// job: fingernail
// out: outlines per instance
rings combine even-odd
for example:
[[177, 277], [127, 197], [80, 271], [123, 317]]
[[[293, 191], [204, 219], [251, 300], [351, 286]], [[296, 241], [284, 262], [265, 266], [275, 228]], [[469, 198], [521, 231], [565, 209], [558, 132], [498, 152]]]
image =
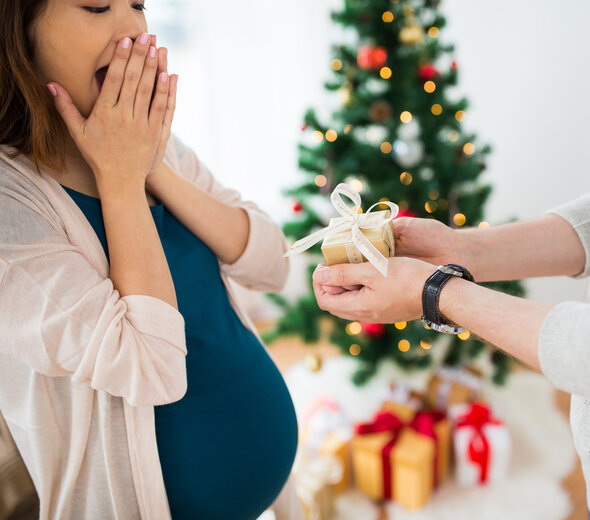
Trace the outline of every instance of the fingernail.
[[48, 84], [46, 86], [50, 92], [52, 96], [56, 97], [58, 93], [56, 88], [52, 85]]
[[318, 267], [315, 272], [315, 278], [318, 283], [325, 283], [328, 281], [328, 277], [329, 271], [326, 267], [322, 266], [318, 266]]
[[168, 81], [168, 74], [166, 72], [162, 72], [160, 76], [160, 81], [164, 83]]
[[156, 47], [152, 46], [150, 46], [149, 51], [149, 55], [151, 58], [155, 58], [156, 57], [156, 53], [157, 51]]
[[126, 37], [121, 40], [121, 46], [126, 49], [128, 49], [131, 45], [132, 42], [130, 38]]
[[148, 42], [149, 36], [147, 33], [142, 33], [140, 37], [139, 38], [139, 43], [144, 45]]

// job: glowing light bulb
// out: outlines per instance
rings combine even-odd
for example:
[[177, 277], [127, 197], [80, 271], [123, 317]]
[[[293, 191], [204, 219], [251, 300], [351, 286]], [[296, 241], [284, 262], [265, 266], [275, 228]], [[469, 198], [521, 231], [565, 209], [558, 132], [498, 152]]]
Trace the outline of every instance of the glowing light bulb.
[[381, 152], [385, 153], [383, 154], [387, 154], [391, 153], [392, 149], [392, 144], [389, 142], [383, 142], [380, 147]]
[[431, 111], [433, 115], [437, 116], [441, 114], [443, 110], [442, 106], [439, 104], [435, 104], [431, 106]]
[[388, 23], [389, 23], [393, 22], [394, 18], [394, 13], [390, 11], [385, 11], [382, 16], [382, 18], [383, 22]]
[[436, 90], [436, 86], [435, 82], [431, 81], [427, 81], [424, 85], [424, 90], [428, 93], [432, 93]]
[[324, 137], [322, 132], [320, 131], [314, 131], [313, 134], [313, 140], [317, 143], [318, 143], [322, 142]]
[[421, 340], [420, 343], [421, 347], [425, 350], [428, 350], [432, 348], [432, 342], [429, 340], [423, 339], [425, 340]]
[[387, 67], [382, 67], [380, 70], [380, 74], [381, 78], [386, 79], [390, 79], [392, 76], [392, 72], [391, 68]]
[[458, 335], [459, 339], [463, 340], [464, 341], [470, 338], [471, 334], [470, 335], [470, 331], [466, 331]]
[[327, 177], [321, 174], [315, 177], [315, 183], [319, 188], [326, 186], [327, 182]]
[[400, 176], [400, 180], [402, 183], [403, 184], [407, 186], [411, 184], [413, 180], [413, 177], [411, 173], [407, 172], [402, 172], [402, 174]]
[[361, 347], [357, 344], [352, 344], [349, 349], [350, 354], [354, 356], [358, 356], [361, 352]]
[[403, 111], [400, 115], [400, 119], [402, 123], [409, 123], [412, 119], [412, 114], [408, 111]]
[[339, 59], [333, 59], [331, 65], [333, 70], [335, 71], [339, 71], [342, 69], [343, 65], [342, 61]]
[[438, 38], [440, 32], [438, 28], [434, 26], [433, 26], [429, 28], [428, 32], [428, 36], [432, 38]]
[[489, 222], [483, 221], [477, 226], [480, 228], [489, 228], [490, 226]]
[[354, 179], [349, 182], [350, 187], [354, 190], [360, 193], [363, 189], [363, 184], [360, 180], [356, 179]]
[[325, 137], [327, 141], [332, 142], [336, 141], [338, 136], [337, 132], [334, 130], [331, 129], [326, 132]]
[[346, 333], [350, 335], [358, 335], [362, 331], [362, 327], [360, 323], [358, 322], [350, 322], [346, 327]]
[[466, 155], [472, 155], [475, 151], [475, 146], [471, 143], [467, 143], [463, 146], [463, 150]]
[[410, 349], [410, 345], [409, 341], [405, 340], [401, 340], [398, 344], [398, 347], [401, 352], [406, 352]]
[[395, 328], [399, 330], [404, 330], [407, 326], [407, 322], [399, 322], [394, 324]]
[[466, 113], [462, 110], [460, 110], [456, 112], [455, 117], [457, 121], [462, 121], [463, 118], [465, 114]]
[[466, 219], [465, 215], [461, 213], [458, 213], [454, 215], [453, 219], [454, 223], [458, 226], [462, 226], [465, 225], [466, 221]]

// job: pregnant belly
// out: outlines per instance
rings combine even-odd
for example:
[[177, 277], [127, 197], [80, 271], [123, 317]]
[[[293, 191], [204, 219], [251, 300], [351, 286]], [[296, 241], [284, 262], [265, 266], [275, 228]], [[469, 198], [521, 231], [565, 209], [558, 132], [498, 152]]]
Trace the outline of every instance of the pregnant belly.
[[290, 472], [297, 445], [297, 423], [292, 401], [284, 380], [262, 345], [253, 336], [247, 345], [233, 343], [233, 357], [220, 344], [208, 354], [191, 355], [188, 364], [188, 392], [180, 402], [156, 408], [156, 429], [160, 459], [173, 519], [240, 520], [255, 519], [272, 503], [282, 488]]

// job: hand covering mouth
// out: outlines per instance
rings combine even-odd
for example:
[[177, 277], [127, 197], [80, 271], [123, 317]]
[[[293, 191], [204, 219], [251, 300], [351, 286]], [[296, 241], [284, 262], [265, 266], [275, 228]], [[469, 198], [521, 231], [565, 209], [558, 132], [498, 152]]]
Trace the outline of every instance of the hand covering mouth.
[[96, 71], [95, 76], [97, 82], [99, 86], [99, 91], [100, 91], [104, 82], [108, 70], [108, 66], [104, 66]]

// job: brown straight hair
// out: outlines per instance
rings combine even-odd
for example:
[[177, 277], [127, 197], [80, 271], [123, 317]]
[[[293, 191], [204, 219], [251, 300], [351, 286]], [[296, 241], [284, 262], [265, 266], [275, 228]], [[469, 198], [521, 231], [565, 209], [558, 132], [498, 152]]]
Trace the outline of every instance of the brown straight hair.
[[13, 157], [23, 154], [31, 156], [38, 170], [43, 166], [59, 171], [63, 170], [65, 163], [65, 140], [67, 129], [56, 109], [47, 88], [38, 80], [33, 67], [33, 53], [32, 24], [47, 5], [47, 0], [0, 0], [0, 144], [9, 145], [17, 149]]

